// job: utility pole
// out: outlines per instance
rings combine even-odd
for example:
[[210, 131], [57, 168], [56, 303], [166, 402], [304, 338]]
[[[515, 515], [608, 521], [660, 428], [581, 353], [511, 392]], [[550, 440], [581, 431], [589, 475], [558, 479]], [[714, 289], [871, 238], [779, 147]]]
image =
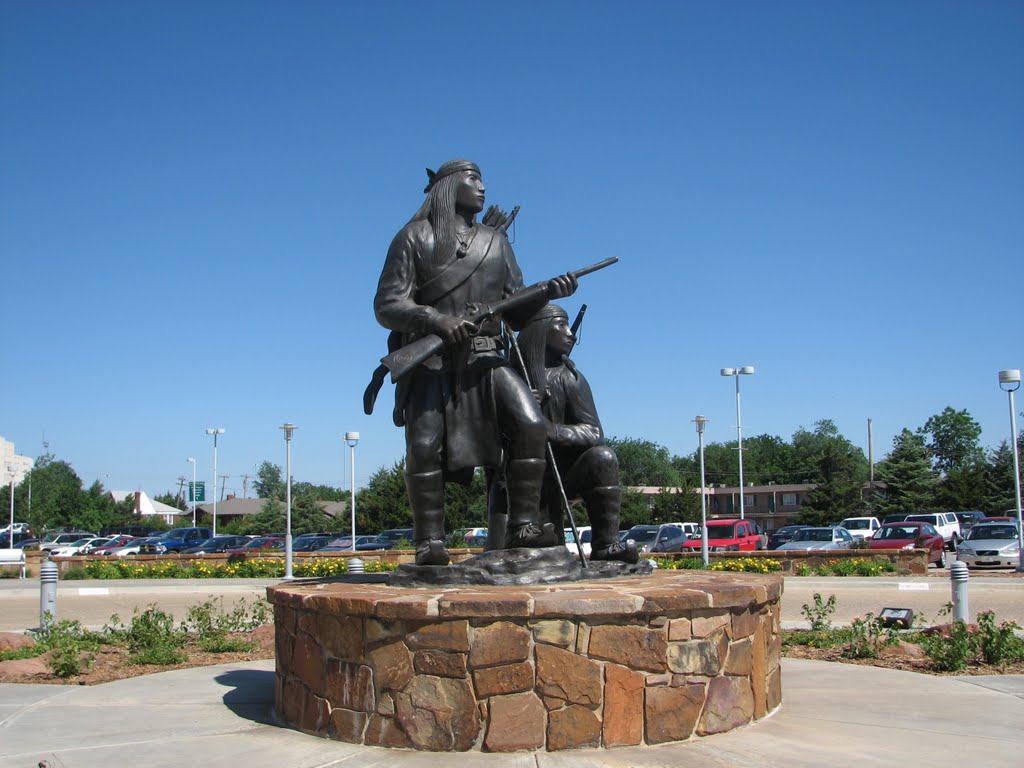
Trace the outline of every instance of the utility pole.
[[183, 487], [187, 480], [184, 476], [179, 476], [178, 480], [179, 482], [179, 490], [177, 496], [177, 502], [180, 504], [183, 498]]
[[249, 480], [251, 476], [247, 475], [242, 475], [243, 487], [243, 498], [247, 498]]
[[220, 475], [221, 482], [220, 497], [220, 501], [224, 501], [225, 489], [225, 485], [227, 480], [231, 477], [226, 475]]

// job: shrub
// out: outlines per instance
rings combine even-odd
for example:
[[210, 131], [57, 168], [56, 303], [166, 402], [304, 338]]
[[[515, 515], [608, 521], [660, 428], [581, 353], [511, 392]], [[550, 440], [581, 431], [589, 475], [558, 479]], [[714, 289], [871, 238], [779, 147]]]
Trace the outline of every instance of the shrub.
[[967, 666], [967, 662], [974, 654], [975, 643], [968, 627], [962, 620], [957, 620], [949, 626], [948, 638], [940, 633], [923, 635], [919, 636], [919, 642], [926, 655], [932, 662], [938, 671], [958, 671], [963, 669]]
[[802, 612], [805, 617], [810, 623], [810, 629], [813, 631], [827, 631], [831, 629], [831, 615], [836, 611], [836, 597], [834, 594], [830, 595], [827, 601], [823, 601], [820, 593], [813, 593], [814, 606], [804, 603], [802, 607]]
[[858, 617], [853, 620], [850, 627], [851, 639], [842, 654], [848, 658], [860, 659], [877, 658], [881, 649], [891, 645], [895, 645], [898, 641], [897, 634], [894, 629], [887, 629], [883, 627], [879, 619], [874, 617], [873, 613], [868, 613], [864, 618]]
[[111, 634], [122, 636], [128, 650], [128, 664], [146, 664], [169, 665], [185, 661], [187, 656], [182, 649], [187, 639], [186, 633], [175, 627], [173, 617], [157, 608], [156, 605], [151, 605], [141, 613], [136, 610], [129, 626], [115, 627]]
[[989, 664], [999, 664], [1024, 657], [1024, 642], [1015, 635], [1015, 631], [1021, 627], [1012, 621], [1003, 621], [997, 628], [994, 611], [987, 610], [979, 613], [977, 617], [977, 625], [978, 629], [976, 637], [978, 651], [982, 659]]

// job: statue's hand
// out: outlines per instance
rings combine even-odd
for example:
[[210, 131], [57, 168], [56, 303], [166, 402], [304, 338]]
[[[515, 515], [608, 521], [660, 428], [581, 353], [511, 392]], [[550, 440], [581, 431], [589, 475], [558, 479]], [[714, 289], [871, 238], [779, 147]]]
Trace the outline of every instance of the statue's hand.
[[468, 320], [464, 318], [460, 318], [449, 315], [441, 315], [436, 321], [435, 333], [440, 336], [449, 344], [453, 344], [465, 341], [476, 331], [476, 327]]
[[557, 299], [570, 296], [577, 290], [578, 284], [576, 278], [570, 274], [566, 274], [548, 281], [547, 295], [551, 299]]

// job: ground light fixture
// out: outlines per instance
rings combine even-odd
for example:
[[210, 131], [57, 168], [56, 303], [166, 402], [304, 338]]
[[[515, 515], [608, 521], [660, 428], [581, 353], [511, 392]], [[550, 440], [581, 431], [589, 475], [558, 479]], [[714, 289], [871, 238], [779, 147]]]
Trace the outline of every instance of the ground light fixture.
[[292, 511], [291, 488], [292, 482], [291, 459], [291, 445], [293, 433], [297, 427], [291, 423], [287, 422], [280, 427], [283, 431], [286, 444], [286, 522], [285, 545], [285, 569], [284, 580], [293, 580], [292, 518]]
[[1022, 504], [1020, 478], [1019, 456], [1014, 395], [1021, 385], [1021, 373], [1019, 369], [1000, 370], [998, 375], [1000, 388], [1008, 393], [1010, 424], [1010, 442], [1012, 447], [1013, 465], [1013, 472], [1018, 529], [1018, 543], [1019, 556], [1017, 572], [1024, 572], [1024, 516], [1022, 516]]
[[745, 519], [743, 463], [742, 425], [741, 416], [740, 375], [752, 375], [756, 372], [753, 366], [743, 366], [735, 368], [722, 368], [719, 373], [723, 376], [735, 378], [735, 391], [737, 422], [738, 450], [739, 494], [739, 504], [740, 518]]
[[355, 474], [355, 449], [360, 437], [359, 432], [345, 432], [344, 440], [350, 449], [351, 481], [350, 487], [351, 497], [350, 505], [351, 511], [351, 551], [356, 553], [356, 497]]

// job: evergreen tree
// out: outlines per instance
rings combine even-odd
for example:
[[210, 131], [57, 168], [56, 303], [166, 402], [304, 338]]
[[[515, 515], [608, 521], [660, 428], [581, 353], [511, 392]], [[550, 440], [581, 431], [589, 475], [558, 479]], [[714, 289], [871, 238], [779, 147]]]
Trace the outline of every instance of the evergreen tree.
[[879, 514], [902, 512], [919, 512], [934, 508], [936, 501], [937, 479], [931, 468], [931, 462], [923, 437], [905, 428], [894, 438], [892, 451], [878, 467], [878, 476], [886, 485], [884, 491], [879, 492], [874, 505]]

